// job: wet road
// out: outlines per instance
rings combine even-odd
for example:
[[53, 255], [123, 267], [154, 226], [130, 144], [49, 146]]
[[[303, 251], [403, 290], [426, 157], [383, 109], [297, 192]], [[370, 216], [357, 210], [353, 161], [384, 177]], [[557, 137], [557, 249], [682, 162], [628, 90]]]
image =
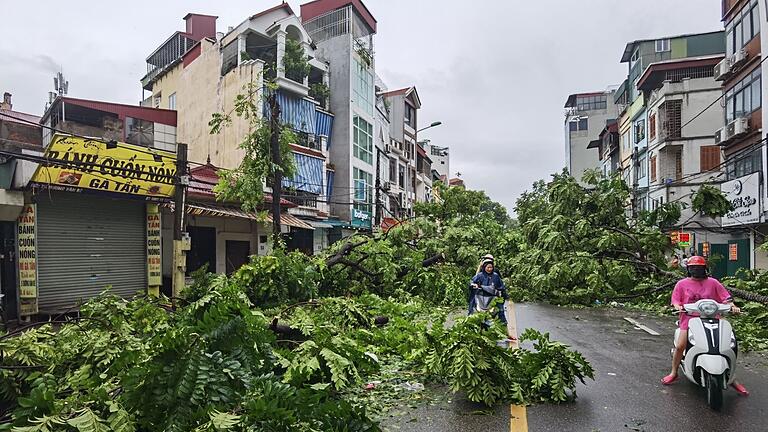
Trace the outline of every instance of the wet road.
[[[558, 405], [538, 405], [527, 408], [528, 425], [531, 432], [570, 431], [603, 432], [631, 431], [642, 432], [673, 431], [768, 431], [768, 362], [764, 356], [746, 355], [739, 358], [738, 378], [752, 391], [748, 398], [740, 397], [730, 388], [724, 395], [724, 405], [721, 412], [711, 411], [706, 405], [703, 391], [683, 379], [666, 388], [659, 383], [661, 377], [668, 372], [670, 360], [669, 351], [674, 330], [674, 318], [660, 318], [639, 313], [612, 309], [563, 309], [545, 305], [517, 304], [516, 311], [518, 332], [530, 326], [551, 333], [552, 339], [561, 341], [582, 352], [595, 368], [595, 381], [577, 387], [578, 399], [573, 403]], [[387, 430], [408, 431], [510, 431], [510, 406], [499, 406], [489, 415], [479, 415], [480, 406], [467, 402], [457, 395], [449, 402], [411, 410], [399, 419], [384, 423]], [[661, 334], [653, 336], [625, 321], [624, 316], [631, 317]]]

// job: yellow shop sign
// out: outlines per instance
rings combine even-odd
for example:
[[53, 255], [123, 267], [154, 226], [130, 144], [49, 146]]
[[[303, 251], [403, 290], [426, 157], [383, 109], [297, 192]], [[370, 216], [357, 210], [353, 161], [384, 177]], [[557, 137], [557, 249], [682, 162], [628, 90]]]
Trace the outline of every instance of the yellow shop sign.
[[151, 200], [170, 198], [174, 195], [176, 168], [176, 158], [173, 153], [124, 143], [114, 143], [110, 145], [103, 141], [55, 134], [44, 155], [49, 161], [40, 164], [32, 178], [32, 183], [48, 186], [53, 189], [77, 192], [86, 190], [143, 196]]

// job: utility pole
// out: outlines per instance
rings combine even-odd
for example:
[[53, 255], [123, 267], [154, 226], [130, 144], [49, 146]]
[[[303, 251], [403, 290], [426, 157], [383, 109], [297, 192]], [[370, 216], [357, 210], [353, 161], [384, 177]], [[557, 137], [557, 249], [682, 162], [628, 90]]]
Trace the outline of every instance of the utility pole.
[[174, 207], [173, 262], [172, 296], [175, 305], [175, 299], [179, 296], [185, 285], [186, 263], [186, 253], [190, 248], [190, 244], [187, 237], [185, 241], [186, 207], [186, 201], [187, 187], [189, 183], [189, 178], [187, 172], [187, 144], [183, 143], [177, 143], [176, 177], [178, 178], [175, 187]]
[[381, 227], [382, 222], [381, 217], [381, 206], [380, 193], [381, 189], [380, 172], [380, 152], [378, 147], [376, 147], [376, 162], [375, 197], [375, 222], [377, 226]]
[[282, 178], [282, 166], [280, 146], [280, 124], [279, 120], [280, 114], [280, 107], [274, 90], [268, 97], [268, 101], [270, 108], [270, 130], [271, 134], [270, 139], [272, 162], [275, 169], [272, 188], [272, 208], [273, 230], [273, 248], [277, 247], [281, 238], [281, 226], [280, 209]]

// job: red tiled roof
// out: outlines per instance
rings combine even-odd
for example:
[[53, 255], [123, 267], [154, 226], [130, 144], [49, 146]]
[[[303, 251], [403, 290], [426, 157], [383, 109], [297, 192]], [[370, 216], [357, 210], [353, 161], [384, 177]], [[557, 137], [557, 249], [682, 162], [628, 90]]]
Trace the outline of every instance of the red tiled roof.
[[39, 124], [40, 120], [40, 116], [33, 115], [11, 110], [0, 109], [0, 120], [24, 124], [34, 123]]
[[[218, 168], [210, 164], [200, 166], [190, 169], [190, 183], [187, 190], [190, 195], [196, 197], [206, 199], [216, 199], [213, 189], [214, 185], [218, 183], [219, 179], [217, 172]], [[295, 203], [281, 198], [281, 207], [292, 208], [297, 206]], [[264, 194], [264, 203], [272, 203], [272, 196], [269, 194]]]
[[[167, 125], [176, 126], [177, 122], [177, 111], [171, 110], [109, 102], [82, 99], [67, 97], [59, 97], [56, 101], [93, 109], [113, 113], [122, 116], [126, 116]], [[44, 119], [51, 109], [44, 115]]]
[[249, 17], [249, 21], [254, 19], [268, 14], [275, 11], [286, 8], [291, 15], [295, 15], [292, 9], [288, 3], [283, 2], [283, 3], [265, 10], [257, 13]]
[[304, 154], [318, 158], [325, 159], [325, 157], [321, 151], [320, 151], [294, 144], [289, 144], [293, 152]]

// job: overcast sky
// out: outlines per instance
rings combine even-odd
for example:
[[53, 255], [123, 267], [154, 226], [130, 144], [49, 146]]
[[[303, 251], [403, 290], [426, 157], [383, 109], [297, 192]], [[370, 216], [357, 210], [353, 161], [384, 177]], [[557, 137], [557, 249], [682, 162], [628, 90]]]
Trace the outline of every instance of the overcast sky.
[[[415, 84], [423, 104], [418, 122], [422, 125], [441, 120], [444, 125], [421, 132], [420, 137], [451, 148], [451, 175], [460, 172], [470, 188], [481, 189], [512, 211], [516, 198], [534, 182], [564, 167], [563, 103], [570, 93], [601, 90], [626, 78], [627, 66], [619, 63], [625, 44], [631, 40], [722, 29], [719, 0], [647, 0], [640, 2], [608, 0], [466, 1], [444, 0], [366, 0], [366, 4], [379, 23], [375, 43], [377, 71], [391, 89]], [[0, 32], [0, 92], [12, 92], [15, 110], [41, 115], [55, 73], [61, 67], [70, 83], [69, 96], [126, 103], [138, 103], [142, 95], [139, 81], [146, 71], [145, 58], [176, 30], [184, 30], [183, 16], [189, 11], [219, 16], [217, 28], [220, 32], [243, 21], [247, 16], [277, 4], [277, 0], [178, 1], [138, 0], [127, 2], [69, 0], [64, 2], [4, 2]], [[301, 3], [289, 1], [297, 15]]]

